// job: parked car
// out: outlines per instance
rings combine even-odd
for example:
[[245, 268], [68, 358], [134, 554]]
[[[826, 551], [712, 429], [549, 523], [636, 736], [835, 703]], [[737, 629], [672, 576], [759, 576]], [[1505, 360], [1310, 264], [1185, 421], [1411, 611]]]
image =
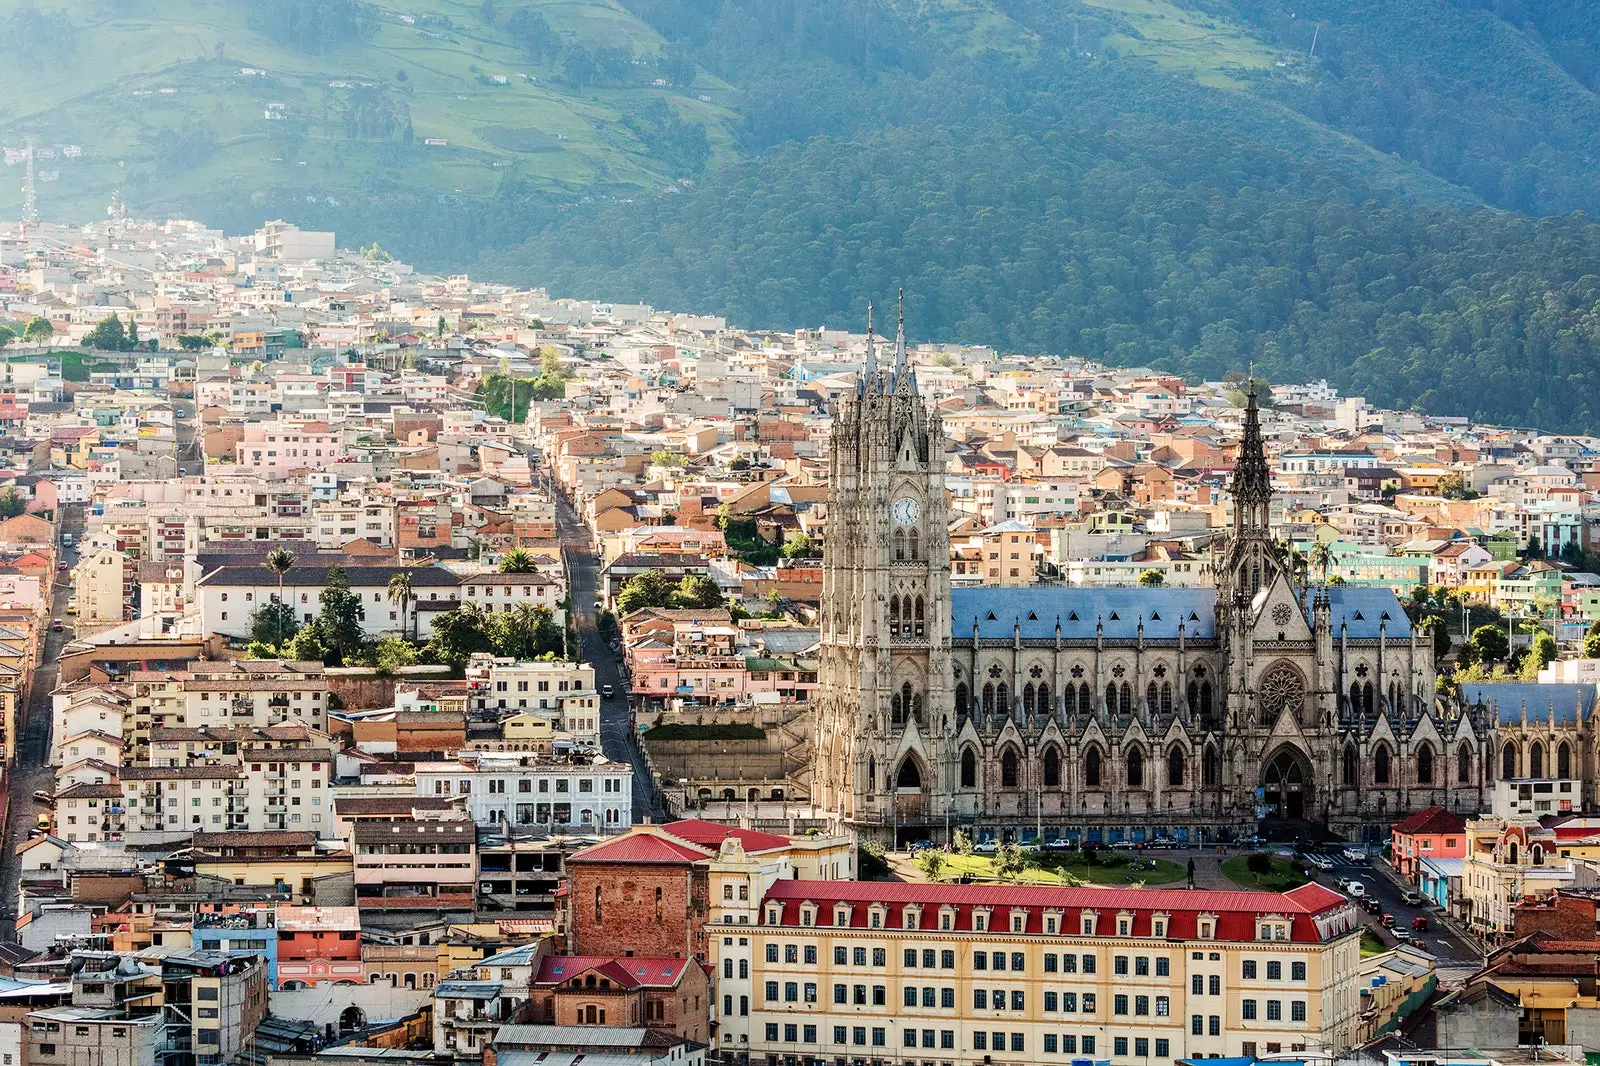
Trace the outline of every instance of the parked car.
[[987, 840], [976, 844], [973, 848], [974, 854], [985, 855], [995, 855], [998, 851], [998, 844], [992, 840]]
[[1409, 891], [1403, 894], [1403, 900], [1407, 905], [1420, 907], [1425, 905], [1428, 901], [1427, 898], [1416, 892]]
[[604, 698], [611, 698], [614, 693], [614, 687], [610, 684], [601, 685], [601, 693]]
[[1360, 897], [1360, 905], [1366, 913], [1376, 915], [1383, 913], [1382, 904], [1369, 895], [1364, 895]]
[[51, 630], [54, 632], [62, 632], [64, 627], [63, 620], [59, 619], [53, 619], [51, 623]]
[[1426, 916], [1418, 916], [1413, 919], [1411, 923], [1412, 930], [1420, 932], [1428, 930], [1428, 920]]
[[1394, 914], [1385, 912], [1381, 915], [1380, 922], [1384, 927], [1392, 929], [1395, 925], [1396, 920]]
[[1068, 840], [1060, 839], [1046, 841], [1043, 845], [1044, 851], [1057, 852], [1070, 852], [1079, 850], [1077, 845]]
[[53, 803], [54, 799], [54, 794], [46, 790], [37, 790], [32, 793], [33, 799], [45, 803]]
[[1363, 864], [1367, 862], [1368, 858], [1365, 849], [1351, 847], [1343, 850], [1342, 855], [1349, 862], [1359, 864]]
[[1351, 879], [1344, 882], [1341, 887], [1343, 888], [1347, 895], [1358, 899], [1366, 896], [1366, 888], [1361, 882]]
[[1411, 932], [1402, 928], [1393, 930], [1393, 934], [1398, 941], [1405, 942], [1410, 942], [1413, 938]]

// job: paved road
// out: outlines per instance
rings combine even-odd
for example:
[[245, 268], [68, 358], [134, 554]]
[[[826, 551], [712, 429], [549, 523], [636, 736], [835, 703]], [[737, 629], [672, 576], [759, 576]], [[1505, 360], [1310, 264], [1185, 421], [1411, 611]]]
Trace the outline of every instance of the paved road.
[[[20, 859], [15, 849], [26, 840], [38, 814], [47, 809], [32, 798], [32, 792], [53, 788], [53, 772], [48, 763], [51, 739], [51, 694], [57, 683], [59, 660], [62, 648], [73, 636], [65, 608], [72, 591], [66, 574], [61, 574], [52, 591], [51, 619], [63, 619], [67, 624], [62, 633], [46, 630], [44, 657], [35, 670], [28, 702], [18, 710], [16, 760], [8, 776], [9, 811], [3, 845], [0, 849], [0, 940], [14, 940], [19, 901]], [[63, 508], [63, 529], [81, 538], [83, 527], [81, 506]], [[67, 548], [60, 553], [63, 562], [76, 563], [76, 549]]]
[[634, 766], [633, 805], [635, 822], [647, 817], [657, 822], [666, 820], [666, 809], [657, 794], [636, 737], [627, 697], [629, 683], [623, 671], [619, 653], [599, 635], [595, 625], [599, 580], [599, 560], [583, 520], [559, 491], [552, 493], [556, 501], [558, 533], [568, 573], [570, 601], [584, 660], [594, 664], [597, 686], [612, 685], [613, 697], [601, 699], [600, 729], [602, 750], [609, 759], [631, 762]]

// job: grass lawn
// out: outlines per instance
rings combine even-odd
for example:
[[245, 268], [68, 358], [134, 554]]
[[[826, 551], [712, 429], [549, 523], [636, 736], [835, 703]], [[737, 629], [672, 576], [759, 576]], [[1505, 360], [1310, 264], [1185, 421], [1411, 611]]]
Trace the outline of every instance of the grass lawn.
[[1370, 927], [1364, 927], [1361, 933], [1360, 954], [1363, 958], [1382, 953], [1389, 949]]
[[1271, 872], [1258, 877], [1248, 869], [1249, 855], [1238, 855], [1221, 862], [1221, 871], [1227, 878], [1242, 887], [1272, 891], [1285, 891], [1307, 883], [1309, 878], [1298, 872], [1291, 862], [1274, 856], [1271, 861]]
[[[1092, 867], [1085, 866], [1081, 855], [1053, 855], [1036, 853], [1026, 856], [1027, 864], [1015, 883], [1056, 885], [1071, 883], [1074, 879], [1099, 884], [1125, 886], [1132, 883], [1165, 884], [1184, 880], [1186, 870], [1178, 864], [1166, 859], [1139, 859], [1140, 864], [1153, 862], [1154, 866], [1131, 871], [1125, 855], [1105, 855]], [[992, 858], [980, 855], [964, 856], [952, 854], [947, 856], [939, 878], [945, 882], [965, 874], [982, 881], [998, 881]]]

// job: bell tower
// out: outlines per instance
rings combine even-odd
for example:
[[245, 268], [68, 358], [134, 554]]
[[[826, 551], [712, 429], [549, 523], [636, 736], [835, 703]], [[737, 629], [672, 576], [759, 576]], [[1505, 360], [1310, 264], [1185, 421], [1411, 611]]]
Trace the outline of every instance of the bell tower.
[[950, 792], [953, 725], [951, 715], [948, 521], [944, 485], [944, 440], [941, 417], [924, 403], [907, 356], [902, 302], [891, 370], [880, 369], [869, 311], [866, 361], [854, 394], [837, 411], [830, 435], [830, 476], [822, 601], [822, 648], [818, 673], [813, 802], [881, 838], [945, 815], [940, 797]]
[[1272, 497], [1271, 477], [1262, 442], [1255, 382], [1252, 377], [1248, 387], [1242, 438], [1230, 488], [1233, 510], [1232, 534], [1215, 571], [1219, 605], [1235, 606], [1248, 604], [1261, 589], [1269, 587], [1278, 576], [1289, 572], [1287, 559], [1272, 535], [1270, 520]]

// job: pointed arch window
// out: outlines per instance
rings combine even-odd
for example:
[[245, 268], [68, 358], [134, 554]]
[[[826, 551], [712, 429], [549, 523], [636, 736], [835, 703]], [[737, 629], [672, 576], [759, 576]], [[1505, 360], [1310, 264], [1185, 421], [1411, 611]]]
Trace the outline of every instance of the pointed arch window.
[[925, 597], [918, 595], [915, 600], [914, 617], [914, 636], [920, 638], [925, 635]]
[[1035, 711], [1036, 688], [1032, 682], [1025, 684], [1022, 694], [1022, 706], [1024, 714], [1031, 717]]
[[1040, 682], [1037, 689], [1037, 710], [1040, 715], [1049, 715], [1054, 710], [1051, 701], [1051, 692], [1048, 683]]
[[975, 754], [971, 748], [967, 748], [962, 751], [960, 766], [960, 784], [962, 788], [975, 788], [977, 771]]
[[1374, 754], [1374, 783], [1382, 785], [1390, 782], [1390, 756], [1388, 746], [1380, 745]]
[[908, 547], [909, 557], [911, 561], [918, 561], [920, 558], [920, 534], [917, 529], [913, 528], [908, 531]]
[[900, 599], [898, 595], [891, 595], [889, 602], [889, 627], [891, 636], [896, 637], [900, 635]]
[[1116, 682], [1109, 682], [1106, 688], [1106, 712], [1112, 714], [1116, 713], [1118, 700], [1118, 692]]
[[1217, 785], [1219, 777], [1219, 761], [1217, 751], [1213, 745], [1207, 743], [1202, 754], [1202, 786], [1213, 787]]
[[1531, 745], [1529, 755], [1529, 777], [1534, 778], [1544, 777], [1544, 749], [1542, 743], [1536, 741]]
[[1197, 712], [1199, 708], [1199, 686], [1197, 682], [1191, 680], [1187, 685], [1186, 692], [1186, 703], [1187, 709], [1191, 712]]
[[1472, 752], [1469, 743], [1464, 742], [1458, 747], [1457, 760], [1457, 775], [1458, 783], [1465, 784], [1470, 783], [1471, 773]]
[[1212, 685], [1209, 680], [1201, 681], [1200, 690], [1200, 713], [1204, 716], [1211, 716], [1213, 712], [1213, 692]]
[[1121, 684], [1119, 694], [1119, 712], [1125, 716], [1132, 713], [1133, 692], [1131, 684], [1124, 680]]
[[1131, 788], [1143, 788], [1144, 757], [1141, 748], [1133, 747], [1126, 753], [1126, 777], [1127, 785]]
[[1419, 784], [1428, 785], [1433, 784], [1434, 776], [1434, 758], [1432, 748], [1428, 743], [1424, 742], [1418, 750], [1416, 758], [1416, 779]]
[[1159, 703], [1159, 689], [1155, 681], [1151, 680], [1147, 685], [1146, 694], [1146, 708], [1149, 715], [1153, 716], [1158, 713]]
[[1571, 768], [1571, 750], [1568, 744], [1563, 740], [1558, 747], [1556, 761], [1556, 776], [1560, 778], [1568, 778], [1572, 777]]
[[898, 562], [905, 561], [906, 557], [906, 542], [905, 531], [902, 529], [896, 529], [894, 533], [894, 559]]
[[1173, 696], [1173, 687], [1170, 681], [1164, 681], [1161, 686], [1160, 705], [1160, 711], [1163, 716], [1170, 716], [1174, 709]]
[[1054, 746], [1046, 749], [1042, 762], [1043, 782], [1044, 787], [1060, 788], [1060, 757]]
[[919, 692], [913, 695], [910, 707], [911, 718], [917, 723], [919, 727], [924, 724], [923, 713], [923, 695]]
[[1353, 787], [1357, 785], [1358, 765], [1357, 753], [1354, 745], [1347, 745], [1344, 750], [1342, 760], [1342, 781], [1345, 786]]
[[1374, 696], [1374, 688], [1371, 681], [1363, 683], [1362, 696], [1364, 712], [1369, 715], [1373, 714], [1375, 709]]
[[1102, 758], [1098, 748], [1090, 748], [1084, 758], [1084, 778], [1086, 787], [1093, 788], [1101, 787]]
[[997, 706], [1001, 714], [1010, 715], [1013, 709], [1008, 684], [1005, 682], [1001, 682], [997, 685], [996, 694]]
[[1518, 761], [1516, 747], [1508, 741], [1502, 749], [1502, 760], [1501, 775], [1502, 779], [1513, 779], [1517, 777]]
[[1168, 785], [1172, 787], [1182, 787], [1185, 782], [1185, 754], [1181, 748], [1175, 746], [1169, 752], [1167, 762]]
[[1087, 715], [1093, 714], [1092, 699], [1092, 692], [1087, 682], [1079, 682], [1077, 701], [1079, 715]]
[[993, 714], [995, 709], [995, 688], [994, 683], [990, 682], [984, 685], [982, 696], [982, 707], [984, 715], [988, 716]]
[[1008, 747], [1001, 757], [1001, 788], [1017, 788], [1019, 775], [1019, 760], [1015, 750]]
[[908, 756], [901, 765], [896, 778], [896, 790], [920, 790], [922, 786], [920, 770], [914, 759]]
[[959, 682], [955, 687], [955, 709], [958, 722], [967, 717], [970, 711], [969, 706], [969, 691], [965, 682]]

